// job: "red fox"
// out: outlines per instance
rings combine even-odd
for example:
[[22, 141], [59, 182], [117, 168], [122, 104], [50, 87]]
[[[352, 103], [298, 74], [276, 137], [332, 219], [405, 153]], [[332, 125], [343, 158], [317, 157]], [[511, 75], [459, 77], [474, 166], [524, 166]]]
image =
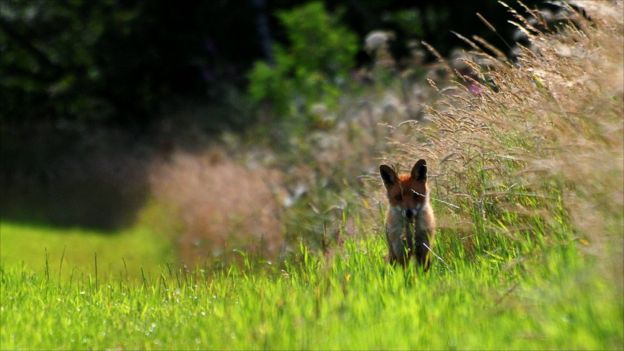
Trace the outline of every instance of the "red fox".
[[418, 265], [426, 271], [430, 268], [430, 249], [434, 238], [435, 222], [433, 210], [430, 204], [427, 182], [427, 166], [425, 160], [420, 159], [415, 164], [409, 174], [402, 174], [398, 175], [394, 169], [386, 165], [380, 165], [380, 174], [386, 189], [389, 202], [389, 207], [386, 218], [386, 237], [389, 250], [388, 261], [393, 264], [398, 263], [405, 267], [411, 256], [415, 256]]

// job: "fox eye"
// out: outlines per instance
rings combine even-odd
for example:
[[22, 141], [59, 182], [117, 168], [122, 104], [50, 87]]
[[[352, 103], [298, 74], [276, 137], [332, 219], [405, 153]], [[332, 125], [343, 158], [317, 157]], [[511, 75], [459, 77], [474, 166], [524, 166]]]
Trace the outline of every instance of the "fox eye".
[[402, 198], [402, 194], [399, 194], [395, 196], [395, 200], [398, 201], [402, 201], [403, 197]]

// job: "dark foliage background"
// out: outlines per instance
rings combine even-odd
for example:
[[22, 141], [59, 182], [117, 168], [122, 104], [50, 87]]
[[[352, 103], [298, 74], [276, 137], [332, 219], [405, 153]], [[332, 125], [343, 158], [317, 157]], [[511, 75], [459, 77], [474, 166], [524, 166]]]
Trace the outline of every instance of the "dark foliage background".
[[[219, 103], [227, 89], [244, 87], [246, 73], [254, 61], [261, 58], [270, 59], [271, 42], [284, 42], [286, 37], [274, 13], [306, 2], [302, 1], [265, 0], [211, 1], [192, 0], [181, 3], [166, 1], [125, 1], [115, 0], [91, 1], [5, 0], [0, 5], [0, 113], [4, 132], [8, 128], [29, 128], [35, 123], [52, 123], [62, 127], [75, 122], [113, 125], [134, 129], [144, 128], [161, 117], [163, 111], [189, 101]], [[362, 38], [373, 29], [392, 29], [397, 35], [396, 43], [404, 43], [407, 38], [426, 40], [443, 53], [460, 44], [450, 31], [479, 34], [507, 51], [505, 45], [474, 14], [482, 13], [510, 43], [512, 27], [508, 24], [505, 9], [495, 1], [416, 1], [384, 0], [325, 2], [328, 9], [341, 12], [343, 22]], [[227, 116], [213, 114], [209, 118], [219, 126], [237, 127], [218, 121]], [[359, 65], [367, 63], [367, 55], [360, 51], [358, 58]], [[398, 46], [392, 48], [398, 56], [405, 54], [405, 48]], [[527, 1], [528, 6], [539, 1]]]

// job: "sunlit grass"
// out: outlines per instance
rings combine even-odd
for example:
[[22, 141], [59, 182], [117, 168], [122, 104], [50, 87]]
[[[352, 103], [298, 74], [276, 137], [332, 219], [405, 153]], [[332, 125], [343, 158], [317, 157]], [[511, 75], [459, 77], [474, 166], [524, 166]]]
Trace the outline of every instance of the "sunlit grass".
[[53, 270], [55, 275], [68, 279], [77, 274], [94, 273], [97, 265], [98, 273], [102, 276], [123, 274], [133, 277], [140, 277], [142, 268], [144, 273], [157, 270], [161, 266], [175, 259], [170, 243], [165, 237], [156, 234], [147, 227], [135, 227], [111, 233], [81, 228], [59, 228], [9, 222], [3, 219], [0, 223], [0, 260], [4, 268], [24, 267], [35, 272], [49, 275]]
[[448, 267], [438, 263], [428, 275], [391, 268], [381, 259], [385, 248], [380, 236], [358, 242], [348, 241], [340, 254], [330, 260], [304, 251], [301, 264], [288, 264], [283, 267], [235, 267], [212, 274], [206, 272], [163, 269], [161, 274], [144, 281], [129, 282], [122, 278], [101, 279], [97, 287], [93, 276], [84, 276], [71, 282], [48, 278], [42, 273], [14, 267], [2, 269], [2, 348], [77, 348], [250, 349], [297, 349], [302, 348], [337, 349], [510, 348], [519, 349], [584, 348], [605, 349], [621, 347], [623, 339], [622, 320], [624, 305], [621, 298], [605, 279], [591, 274], [594, 264], [591, 259], [579, 254], [572, 244], [534, 250], [530, 258], [518, 257], [516, 264], [498, 264], [486, 257], [470, 261], [459, 261]]

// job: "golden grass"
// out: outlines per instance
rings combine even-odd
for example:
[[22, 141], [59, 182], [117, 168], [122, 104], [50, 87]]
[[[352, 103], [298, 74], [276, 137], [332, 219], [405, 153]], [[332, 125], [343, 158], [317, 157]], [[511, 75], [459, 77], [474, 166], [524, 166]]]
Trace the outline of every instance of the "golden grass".
[[[480, 85], [481, 95], [472, 95], [460, 82], [452, 89], [440, 89], [441, 100], [427, 109], [433, 123], [428, 126], [413, 122], [414, 135], [426, 134], [425, 142], [398, 142], [386, 157], [390, 160], [398, 155], [406, 167], [419, 158], [427, 158], [433, 172], [434, 196], [450, 204], [478, 204], [494, 197], [507, 197], [506, 206], [514, 206], [517, 212], [523, 212], [522, 205], [509, 200], [518, 189], [543, 199], [553, 196], [552, 187], [560, 188], [564, 204], [579, 232], [579, 239], [589, 240], [588, 252], [602, 253], [601, 246], [615, 238], [621, 258], [624, 204], [624, 137], [623, 133], [624, 97], [624, 30], [622, 2], [584, 1], [579, 3], [586, 11], [591, 21], [580, 16], [562, 31], [552, 34], [540, 33], [516, 12], [512, 12], [518, 25], [530, 35], [533, 45], [531, 49], [524, 49], [515, 65], [487, 53], [489, 46], [469, 41], [472, 47], [485, 49], [470, 52], [476, 58], [488, 58], [496, 69], [483, 69], [473, 60], [465, 61], [484, 79], [464, 82]], [[442, 205], [442, 223], [471, 226], [471, 218], [450, 207]], [[477, 172], [487, 180], [475, 180]], [[542, 215], [554, 212], [552, 208]]]
[[176, 241], [180, 258], [187, 264], [208, 263], [216, 259], [224, 261], [240, 259], [239, 252], [245, 252], [253, 256], [269, 258], [277, 256], [282, 249], [283, 241], [280, 219], [280, 207], [278, 196], [281, 186], [281, 175], [275, 171], [270, 171], [259, 166], [252, 168], [226, 157], [222, 150], [212, 149], [197, 153], [175, 152], [168, 161], [160, 161], [154, 163], [150, 181], [153, 193], [159, 201], [175, 209], [170, 215], [180, 220], [180, 226]]

